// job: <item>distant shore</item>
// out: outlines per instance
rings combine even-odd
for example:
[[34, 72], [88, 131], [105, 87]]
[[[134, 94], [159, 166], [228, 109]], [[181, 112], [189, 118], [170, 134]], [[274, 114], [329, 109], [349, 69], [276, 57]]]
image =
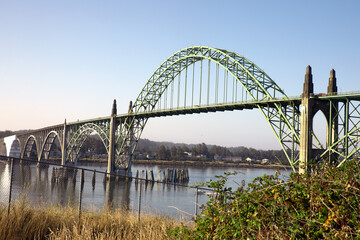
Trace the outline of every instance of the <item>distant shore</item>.
[[[235, 168], [257, 168], [278, 169], [292, 169], [290, 165], [272, 164], [267, 164], [247, 163], [233, 162], [211, 161], [197, 161], [185, 160], [181, 161], [161, 160], [142, 160], [136, 159], [131, 162], [135, 165], [139, 164], [140, 165], [155, 165], [166, 166], [173, 167], [171, 166], [182, 167], [221, 167], [226, 168], [230, 167]], [[80, 159], [80, 163], [85, 164], [107, 164], [107, 159]], [[49, 162], [59, 164], [61, 163], [61, 159], [50, 159]], [[4, 160], [3, 162], [8, 162]]]
[[225, 168], [229, 167], [238, 168], [258, 168], [279, 169], [291, 169], [291, 166], [286, 165], [274, 164], [259, 164], [251, 163], [253, 164], [247, 163], [230, 162], [214, 161], [180, 161], [158, 160], [133, 160], [133, 164], [159, 165], [171, 166], [175, 166], [179, 167], [180, 166], [187, 167], [191, 166], [198, 167], [221, 167]]
[[[197, 160], [199, 161], [184, 160], [180, 161], [164, 160], [160, 160], [136, 159], [131, 161], [135, 165], [139, 164], [144, 165], [154, 165], [167, 166], [172, 167], [170, 166], [183, 167], [221, 167], [226, 168], [230, 167], [235, 168], [257, 168], [278, 169], [291, 169], [291, 166], [287, 165], [275, 164], [266, 164], [246, 163], [234, 162], [212, 161], [205, 161]], [[80, 162], [90, 164], [99, 163], [106, 164], [108, 159], [81, 159]]]

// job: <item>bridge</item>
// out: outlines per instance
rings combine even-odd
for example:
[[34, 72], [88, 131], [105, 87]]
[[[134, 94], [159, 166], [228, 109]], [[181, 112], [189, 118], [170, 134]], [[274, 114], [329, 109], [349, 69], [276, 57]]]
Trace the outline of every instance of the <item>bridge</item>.
[[[39, 162], [48, 160], [56, 138], [60, 144], [62, 165], [77, 165], [80, 148], [90, 134], [97, 134], [105, 146], [108, 156], [108, 162], [107, 173], [131, 174], [131, 165], [135, 150], [143, 130], [149, 118], [222, 111], [244, 110], [259, 109], [269, 124], [293, 170], [302, 173], [309, 169], [310, 165], [320, 161], [329, 161], [333, 164], [339, 166], [349, 159], [355, 158], [359, 155], [360, 111], [360, 92], [346, 93], [337, 93], [335, 70], [331, 69], [327, 93], [315, 94], [313, 90], [311, 67], [307, 66], [302, 96], [294, 97], [288, 97], [283, 91], [263, 70], [246, 58], [234, 52], [222, 49], [200, 46], [196, 46], [183, 49], [172, 55], [158, 67], [149, 79], [134, 102], [130, 102], [128, 113], [118, 114], [115, 99], [110, 116], [74, 122], [67, 122], [7, 137], [0, 140], [0, 146], [3, 154], [9, 156], [13, 154], [11, 150], [18, 146], [20, 158], [29, 158], [34, 155]], [[327, 126], [326, 146], [322, 145], [313, 131], [313, 118], [320, 110], [326, 118]]]

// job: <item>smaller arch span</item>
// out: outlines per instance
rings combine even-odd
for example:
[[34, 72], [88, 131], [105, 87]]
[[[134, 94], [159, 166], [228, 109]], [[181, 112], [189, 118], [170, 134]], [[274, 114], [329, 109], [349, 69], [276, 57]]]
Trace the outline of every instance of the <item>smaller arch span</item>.
[[36, 137], [33, 135], [29, 135], [26, 140], [21, 154], [21, 158], [29, 158], [32, 156], [36, 155], [37, 160], [38, 160], [39, 154], [38, 147], [38, 143]]
[[87, 138], [93, 133], [97, 134], [100, 138], [105, 148], [107, 153], [108, 153], [109, 149], [109, 126], [106, 124], [100, 124], [100, 125], [93, 123], [87, 123], [82, 125], [81, 125], [73, 135], [72, 135], [67, 147], [67, 151], [66, 162], [72, 162], [76, 165], [77, 165], [78, 157], [79, 152]]
[[19, 140], [16, 135], [12, 135], [4, 138], [4, 154], [6, 154], [6, 156], [20, 157], [21, 153], [21, 145]]
[[47, 134], [43, 143], [41, 147], [41, 150], [39, 156], [40, 156], [39, 161], [45, 160], [49, 160], [50, 154], [50, 153], [53, 149], [53, 147], [56, 141], [57, 138], [58, 140], [58, 141], [60, 149], [62, 149], [62, 144], [60, 140], [59, 135], [57, 131], [52, 130]]

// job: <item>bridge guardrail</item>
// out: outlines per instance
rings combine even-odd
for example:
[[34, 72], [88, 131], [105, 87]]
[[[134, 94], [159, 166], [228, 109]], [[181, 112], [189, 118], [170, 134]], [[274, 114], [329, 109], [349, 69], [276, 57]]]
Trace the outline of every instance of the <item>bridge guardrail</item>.
[[328, 93], [325, 95], [332, 96], [336, 96], [351, 95], [360, 94], [360, 91], [349, 91], [347, 92], [340, 92]]
[[[236, 104], [243, 104], [254, 103], [269, 102], [285, 100], [296, 100], [302, 97], [300, 96], [302, 95], [298, 96], [282, 97], [277, 98], [258, 100], [251, 99], [242, 101], [230, 101], [223, 103], [213, 103], [197, 105], [182, 106], [178, 108], [179, 107], [169, 107], [165, 108], [163, 107], [159, 108], [155, 108], [155, 112], [160, 111], [182, 110], [185, 109], [199, 109], [209, 107], [224, 106], [228, 106]], [[154, 112], [154, 110], [145, 110], [138, 113], [149, 113]], [[133, 114], [136, 115], [136, 113]], [[122, 115], [117, 115], [120, 116]]]

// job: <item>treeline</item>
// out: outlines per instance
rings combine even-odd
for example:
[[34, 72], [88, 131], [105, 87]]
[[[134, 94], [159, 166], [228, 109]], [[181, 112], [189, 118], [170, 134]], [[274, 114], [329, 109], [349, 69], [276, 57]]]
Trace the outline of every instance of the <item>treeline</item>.
[[[140, 139], [135, 154], [135, 159], [153, 159], [177, 161], [189, 160], [210, 161], [214, 161], [237, 162], [241, 161], [245, 162], [247, 158], [254, 160], [268, 159], [269, 163], [274, 163], [289, 164], [282, 150], [258, 150], [253, 148], [239, 147], [230, 147], [230, 148], [214, 145], [206, 145], [205, 143], [197, 144], [178, 144], [170, 142], [157, 142], [146, 139]], [[101, 155], [103, 156], [107, 154], [105, 147], [98, 135], [90, 135], [84, 143], [80, 151], [80, 157], [86, 157], [90, 158]], [[0, 131], [0, 138], [12, 135], [24, 131]], [[55, 144], [52, 149], [55, 152], [61, 153], [59, 141], [55, 139]]]
[[8, 130], [4, 131], [0, 131], [0, 138], [3, 138], [13, 135], [27, 131], [28, 130], [13, 131]]
[[188, 159], [193, 160], [206, 160], [210, 161], [214, 160], [231, 162], [236, 161], [241, 161], [245, 162], [248, 157], [254, 161], [257, 160], [267, 159], [271, 163], [279, 163], [287, 165], [288, 163], [284, 153], [282, 150], [259, 150], [252, 148], [240, 147], [234, 148], [230, 148], [214, 145], [207, 145], [204, 143], [194, 145], [182, 144], [177, 144], [166, 142], [155, 142], [145, 139], [139, 141], [136, 158], [141, 159], [153, 159], [179, 161]]

